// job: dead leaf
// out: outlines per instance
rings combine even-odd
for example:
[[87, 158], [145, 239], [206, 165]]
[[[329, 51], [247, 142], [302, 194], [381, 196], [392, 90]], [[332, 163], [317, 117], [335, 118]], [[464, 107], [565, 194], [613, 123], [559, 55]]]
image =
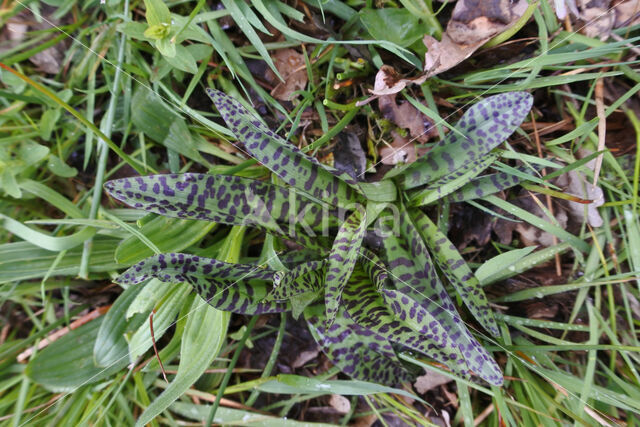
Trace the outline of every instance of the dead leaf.
[[632, 0], [617, 4], [615, 7], [615, 13], [616, 15], [614, 27], [617, 28], [636, 25], [640, 22], [640, 0]]
[[321, 350], [318, 347], [312, 350], [302, 351], [296, 358], [290, 366], [295, 369], [299, 368], [303, 366], [308, 362], [312, 360], [317, 357]]
[[345, 397], [337, 394], [332, 394], [329, 399], [329, 405], [335, 409], [338, 412], [342, 414], [346, 414], [350, 412], [351, 408], [351, 404], [349, 400]]
[[338, 141], [333, 150], [333, 167], [340, 171], [347, 173], [355, 179], [360, 180], [366, 169], [366, 156], [357, 135], [352, 132], [342, 132], [338, 137]]
[[416, 159], [416, 150], [414, 145], [406, 138], [405, 138], [393, 131], [391, 133], [394, 138], [393, 143], [380, 149], [379, 153], [381, 157], [380, 162], [387, 165], [394, 165], [400, 163], [413, 163]]
[[382, 115], [400, 128], [408, 129], [411, 137], [423, 143], [428, 141], [431, 137], [438, 134], [430, 119], [407, 101], [400, 102], [400, 104], [396, 103], [396, 95], [391, 95], [381, 96], [378, 100], [379, 109]]
[[273, 56], [274, 63], [280, 75], [284, 78], [284, 82], [280, 82], [271, 90], [271, 95], [280, 100], [291, 101], [294, 92], [305, 88], [308, 80], [304, 56], [293, 49], [289, 48], [287, 49], [279, 49]]
[[450, 378], [435, 372], [430, 371], [421, 376], [417, 377], [414, 387], [419, 394], [423, 394], [432, 389], [452, 381]]
[[599, 7], [589, 7], [581, 11], [581, 18], [585, 23], [582, 31], [587, 37], [598, 38], [603, 41], [609, 38], [611, 30], [614, 26], [616, 15], [613, 9], [606, 7], [601, 8]]

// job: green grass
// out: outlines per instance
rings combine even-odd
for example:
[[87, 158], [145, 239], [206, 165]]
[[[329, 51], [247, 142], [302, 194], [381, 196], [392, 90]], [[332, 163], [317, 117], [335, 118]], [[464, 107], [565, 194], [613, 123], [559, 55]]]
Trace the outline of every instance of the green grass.
[[[344, 394], [352, 403], [351, 411], [336, 419], [345, 424], [364, 416], [392, 414], [411, 424], [429, 424], [429, 403], [448, 412], [452, 424], [469, 425], [483, 413], [482, 425], [599, 425], [598, 417], [637, 426], [640, 421], [640, 226], [638, 218], [640, 171], [640, 121], [633, 103], [640, 88], [637, 61], [628, 47], [639, 43], [637, 26], [612, 30], [623, 40], [600, 40], [564, 31], [545, 0], [526, 25], [508, 41], [535, 37], [523, 52], [505, 55], [506, 64], [485, 59], [497, 51], [486, 50], [466, 61], [473, 65], [430, 78], [420, 87], [408, 87], [398, 95], [428, 115], [454, 124], [460, 112], [489, 94], [523, 90], [533, 93], [536, 122], [570, 121], [572, 128], [540, 136], [544, 161], [538, 158], [534, 132], [520, 130], [501, 151], [501, 170], [514, 174], [514, 161], [536, 165], [549, 160], [567, 165], [541, 176], [535, 184], [557, 190], [548, 179], [576, 169], [592, 180], [592, 174], [578, 158], [578, 149], [598, 150], [595, 79], [603, 79], [617, 91], [604, 100], [609, 124], [622, 123], [631, 136], [626, 157], [605, 150], [599, 179], [606, 203], [599, 210], [605, 225], [592, 230], [585, 224], [567, 231], [551, 216], [542, 219], [513, 204], [518, 189], [471, 202], [485, 212], [515, 217], [555, 236], [557, 244], [530, 252], [511, 252], [524, 246], [517, 239], [505, 245], [496, 241], [466, 250], [465, 259], [479, 268], [492, 303], [511, 308], [543, 298], [563, 298], [566, 316], [553, 320], [496, 312], [501, 337], [493, 338], [466, 315], [475, 337], [497, 358], [505, 375], [504, 387], [491, 387], [457, 377], [418, 354], [399, 353], [400, 360], [454, 379], [447, 387], [457, 395], [459, 406], [428, 401], [440, 391], [412, 401], [401, 394], [411, 392], [353, 380], [313, 359], [297, 376], [275, 375], [284, 341], [293, 339], [285, 327], [293, 318], [269, 314], [266, 327], [258, 319], [223, 313], [209, 307], [185, 285], [171, 286], [159, 281], [123, 289], [111, 281], [126, 268], [155, 253], [181, 251], [231, 262], [266, 262], [285, 249], [278, 237], [266, 237], [250, 228], [167, 218], [129, 209], [104, 196], [103, 183], [110, 179], [141, 173], [197, 171], [267, 179], [269, 171], [230, 147], [230, 134], [204, 92], [207, 87], [217, 88], [241, 100], [293, 143], [324, 160], [338, 133], [360, 128], [368, 166], [378, 168], [378, 150], [392, 141], [391, 130], [407, 134], [381, 115], [376, 102], [357, 108], [382, 64], [389, 64], [410, 75], [417, 75], [424, 53], [416, 34], [440, 34], [445, 25], [433, 11], [431, 1], [385, 2], [385, 8], [415, 20], [415, 28], [399, 34], [376, 34], [370, 1], [283, 2], [275, 0], [246, 3], [224, 0], [220, 10], [203, 1], [94, 1], [84, 4], [63, 0], [50, 9], [38, 2], [4, 2], [0, 11], [0, 32], [26, 8], [59, 26], [30, 32], [14, 44], [0, 44], [0, 159], [0, 424], [5, 425], [110, 425], [203, 423], [235, 424], [254, 420], [269, 426], [307, 422], [302, 408], [326, 407], [328, 393]], [[304, 54], [309, 82], [292, 103], [274, 100], [254, 66], [274, 70], [272, 51], [289, 46]], [[52, 333], [100, 307], [110, 306], [109, 311], [18, 363], [16, 357]], [[262, 338], [273, 342], [263, 372], [247, 373], [235, 366], [244, 349]], [[563, 276], [549, 285], [540, 282], [512, 292], [505, 289], [510, 280], [527, 280], [533, 266], [554, 272], [556, 255], [563, 265]], [[59, 73], [42, 73], [29, 59], [50, 47], [60, 50]], [[154, 308], [154, 336], [171, 384], [166, 384], [153, 354], [148, 315]], [[447, 202], [427, 212], [437, 215], [440, 230], [449, 231], [449, 212], [457, 207]], [[309, 12], [313, 13], [319, 30], [303, 35]], [[244, 406], [230, 409], [221, 396]], [[165, 22], [169, 30], [144, 31]]]

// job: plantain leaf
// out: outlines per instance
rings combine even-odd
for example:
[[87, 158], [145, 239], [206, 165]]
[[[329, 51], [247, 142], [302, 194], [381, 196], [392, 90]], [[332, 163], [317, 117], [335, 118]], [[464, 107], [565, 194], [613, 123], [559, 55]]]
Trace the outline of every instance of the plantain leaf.
[[105, 183], [105, 189], [115, 198], [133, 207], [171, 217], [204, 220], [233, 225], [245, 225], [257, 227], [277, 235], [288, 238], [307, 247], [320, 250], [330, 245], [326, 237], [316, 235], [316, 231], [320, 226], [339, 227], [338, 219], [327, 206], [312, 201], [294, 190], [264, 182], [236, 176], [193, 174], [155, 175], [114, 180]]
[[128, 358], [122, 358], [115, 363], [106, 368], [99, 367], [94, 363], [93, 354], [94, 343], [97, 337], [98, 332], [104, 319], [99, 318], [71, 331], [42, 350], [28, 363], [25, 373], [30, 379], [48, 389], [55, 392], [71, 392], [82, 386], [100, 381], [113, 375], [128, 365]]
[[487, 298], [478, 280], [453, 244], [424, 213], [417, 209], [413, 209], [410, 213], [418, 231], [425, 241], [432, 252], [436, 261], [443, 272], [476, 320], [480, 322], [485, 329], [495, 336], [500, 336], [499, 331]]
[[275, 271], [261, 268], [255, 265], [235, 264], [227, 263], [213, 259], [179, 253], [170, 253], [152, 256], [131, 267], [118, 278], [117, 282], [124, 285], [131, 285], [140, 283], [150, 277], [154, 277], [162, 281], [175, 283], [186, 282], [190, 284], [208, 304], [220, 310], [244, 314], [255, 314], [272, 313], [291, 310], [289, 304], [285, 302], [271, 301], [263, 301], [271, 286]]
[[473, 105], [463, 116], [452, 131], [443, 139], [433, 147], [431, 151], [410, 165], [404, 168], [392, 170], [388, 177], [399, 177], [405, 189], [409, 189], [429, 183], [457, 170], [469, 163], [479, 159], [503, 142], [519, 127], [532, 106], [532, 96], [525, 92], [509, 92], [489, 97]]
[[327, 328], [323, 304], [316, 304], [306, 308], [304, 314], [314, 339], [318, 342], [329, 359], [345, 373], [355, 379], [373, 381], [388, 385], [395, 385], [402, 382], [408, 381], [412, 378], [399, 361], [389, 341], [382, 336], [366, 329], [356, 323], [347, 316], [342, 307], [331, 327]]
[[356, 202], [363, 200], [356, 180], [347, 174], [322, 164], [315, 159], [303, 153], [296, 147], [288, 143], [263, 125], [261, 121], [237, 101], [222, 92], [211, 89], [206, 90], [230, 129], [238, 140], [235, 144], [243, 151], [248, 153], [278, 176], [286, 183], [318, 199], [323, 200], [332, 205], [345, 208], [351, 206]]

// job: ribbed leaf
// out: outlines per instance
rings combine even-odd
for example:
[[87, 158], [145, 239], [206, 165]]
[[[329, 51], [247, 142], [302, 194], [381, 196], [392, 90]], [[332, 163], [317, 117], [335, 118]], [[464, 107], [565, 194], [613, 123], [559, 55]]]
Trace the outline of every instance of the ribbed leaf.
[[325, 279], [325, 309], [328, 326], [332, 324], [338, 311], [343, 291], [355, 267], [359, 252], [366, 229], [366, 215], [357, 209], [346, 219], [339, 230], [334, 241], [328, 260]]
[[115, 198], [137, 208], [167, 216], [188, 219], [199, 219], [234, 225], [245, 225], [257, 227], [312, 248], [321, 248], [323, 244], [328, 245], [327, 239], [320, 236], [314, 236], [313, 229], [321, 226], [323, 218], [330, 228], [339, 226], [337, 217], [333, 216], [326, 206], [314, 202], [292, 190], [269, 183], [236, 176], [193, 174], [180, 175], [157, 175], [127, 178], [109, 181], [105, 185], [105, 189]]
[[274, 271], [251, 265], [226, 263], [213, 259], [177, 253], [155, 255], [133, 266], [125, 272], [117, 279], [118, 283], [130, 285], [139, 283], [150, 277], [154, 277], [162, 281], [175, 283], [186, 282], [193, 286], [203, 299], [212, 306], [218, 309], [243, 314], [253, 314], [272, 313], [291, 310], [289, 304], [285, 302], [271, 301], [263, 301], [271, 287]]
[[374, 381], [382, 384], [393, 385], [410, 380], [411, 376], [404, 368], [398, 359], [389, 341], [385, 338], [362, 327], [351, 320], [341, 309], [331, 327], [327, 328], [323, 304], [316, 304], [307, 308], [304, 312], [310, 331], [328, 358], [346, 374], [356, 379], [368, 381]]
[[525, 92], [509, 92], [489, 97], [473, 105], [463, 116], [452, 131], [427, 154], [404, 169], [392, 171], [390, 177], [399, 175], [404, 188], [408, 189], [429, 183], [459, 169], [468, 163], [476, 160], [487, 154], [510, 136], [522, 122], [532, 106], [532, 96]]
[[322, 164], [312, 157], [308, 156], [264, 126], [261, 121], [247, 110], [236, 100], [222, 92], [211, 89], [206, 90], [230, 129], [236, 137], [238, 147], [252, 156], [288, 184], [334, 206], [347, 207], [358, 201], [362, 201], [356, 181], [347, 174], [338, 171]]

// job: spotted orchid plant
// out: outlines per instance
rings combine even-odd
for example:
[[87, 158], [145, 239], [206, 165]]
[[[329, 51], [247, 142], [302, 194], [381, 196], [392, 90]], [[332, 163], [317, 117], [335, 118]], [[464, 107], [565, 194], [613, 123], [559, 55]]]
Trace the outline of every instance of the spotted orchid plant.
[[481, 197], [518, 184], [520, 177], [499, 173], [478, 176], [496, 160], [495, 148], [507, 139], [521, 123], [532, 106], [532, 97], [526, 92], [512, 92], [489, 97], [471, 107], [452, 130], [424, 156], [411, 164], [394, 168], [379, 182], [367, 183], [321, 163], [276, 135], [238, 101], [220, 91], [207, 91], [237, 141], [232, 142], [271, 171], [275, 179], [271, 182], [230, 175], [184, 174], [142, 176], [109, 181], [104, 187], [113, 197], [133, 207], [166, 216], [258, 228], [271, 235], [294, 243], [284, 247], [297, 247], [259, 264], [234, 264], [183, 253], [158, 254], [131, 266], [117, 281], [124, 285], [138, 284], [152, 277], [168, 283], [188, 282], [204, 300], [217, 309], [248, 315], [292, 311], [295, 316], [303, 315], [312, 334], [332, 362], [353, 378], [393, 385], [411, 378], [409, 370], [398, 357], [398, 351], [407, 350], [422, 354], [464, 378], [478, 377], [493, 385], [502, 385], [503, 377], [499, 366], [466, 326], [444, 285], [450, 284], [477, 322], [488, 332], [497, 337], [498, 328], [487, 299], [475, 275], [448, 238], [420, 208], [441, 200], [462, 201]]

